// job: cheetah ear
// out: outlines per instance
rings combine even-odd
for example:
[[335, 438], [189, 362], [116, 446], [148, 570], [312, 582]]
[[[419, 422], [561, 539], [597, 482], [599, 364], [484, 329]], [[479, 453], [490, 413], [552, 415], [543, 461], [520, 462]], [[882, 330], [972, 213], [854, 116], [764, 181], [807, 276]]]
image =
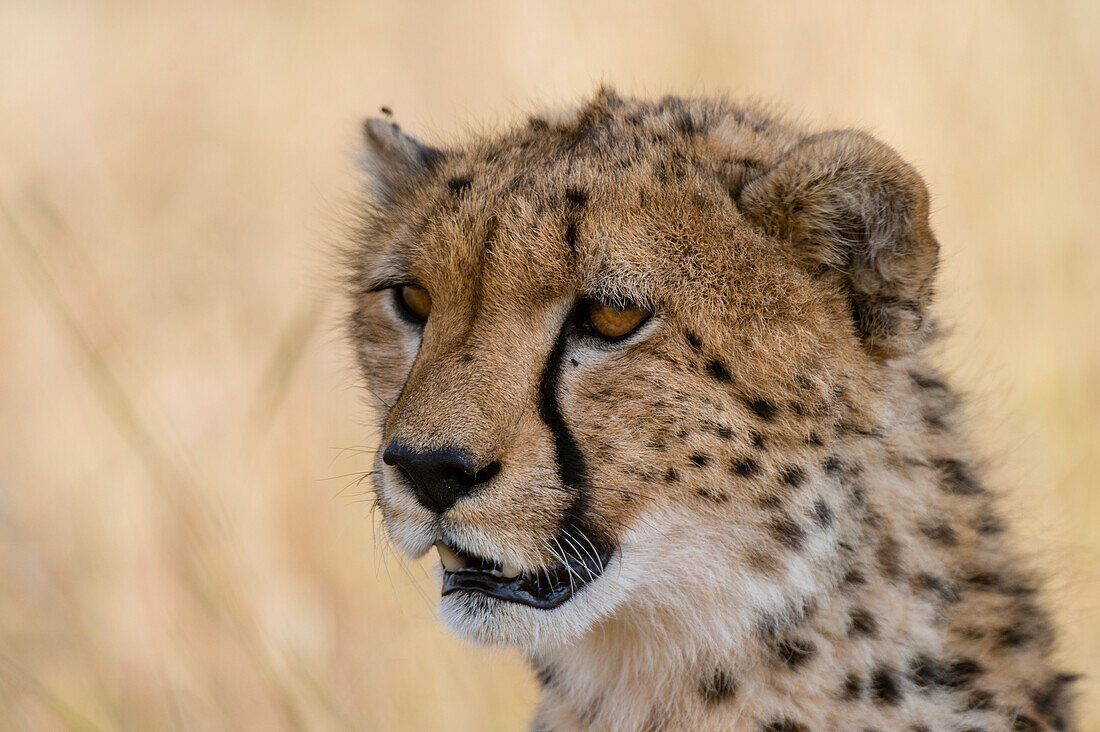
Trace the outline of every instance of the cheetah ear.
[[832, 269], [843, 272], [856, 328], [868, 351], [877, 358], [892, 358], [912, 351], [920, 342], [925, 330], [939, 248], [930, 228], [928, 194], [921, 177], [889, 147], [863, 133], [845, 130], [809, 137], [774, 168], [744, 186], [738, 201], [743, 212], [753, 223], [771, 235], [793, 242], [808, 266], [817, 271]]
[[363, 125], [364, 148], [359, 163], [368, 176], [368, 188], [377, 201], [384, 205], [392, 204], [400, 193], [408, 188], [438, 165], [446, 155], [441, 150], [424, 144], [408, 134], [403, 133], [398, 125], [385, 119], [372, 118], [366, 120]]

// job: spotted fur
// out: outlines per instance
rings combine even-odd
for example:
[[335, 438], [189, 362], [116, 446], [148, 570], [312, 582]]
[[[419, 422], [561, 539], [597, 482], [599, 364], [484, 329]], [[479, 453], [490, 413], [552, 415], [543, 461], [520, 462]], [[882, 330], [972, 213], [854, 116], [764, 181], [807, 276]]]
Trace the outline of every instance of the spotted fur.
[[[460, 448], [480, 465], [500, 461], [499, 473], [439, 516], [420, 504], [390, 466], [377, 463], [377, 500], [389, 540], [410, 556], [421, 556], [442, 536], [471, 552], [531, 571], [553, 565], [564, 551], [614, 550], [603, 575], [555, 610], [540, 610], [463, 592], [442, 598], [439, 615], [454, 632], [478, 642], [515, 645], [530, 659], [543, 687], [536, 729], [955, 730], [1062, 730], [1071, 728], [1070, 682], [1048, 662], [1053, 636], [1032, 579], [1006, 541], [1004, 527], [957, 415], [958, 400], [924, 353], [936, 330], [930, 312], [938, 248], [929, 226], [928, 196], [919, 175], [890, 148], [858, 131], [812, 132], [755, 108], [717, 99], [629, 100], [605, 89], [577, 108], [536, 117], [504, 133], [437, 149], [419, 142], [385, 119], [365, 125], [368, 194], [351, 260], [351, 333], [369, 392], [374, 395], [383, 445], [396, 437], [425, 449]], [[585, 298], [644, 307], [654, 314], [637, 332], [616, 343], [601, 342], [571, 326], [575, 303]], [[426, 287], [434, 302], [423, 330], [400, 319], [390, 288], [407, 282]]]

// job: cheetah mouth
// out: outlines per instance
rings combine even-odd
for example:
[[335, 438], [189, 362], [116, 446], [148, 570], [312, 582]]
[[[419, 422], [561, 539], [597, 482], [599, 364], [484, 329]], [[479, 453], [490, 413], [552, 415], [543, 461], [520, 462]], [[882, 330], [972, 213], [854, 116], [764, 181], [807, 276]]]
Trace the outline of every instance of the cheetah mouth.
[[445, 597], [457, 592], [471, 592], [502, 600], [541, 609], [553, 609], [568, 601], [586, 586], [600, 577], [612, 557], [612, 550], [605, 549], [571, 555], [566, 553], [565, 562], [553, 566], [527, 571], [472, 555], [440, 541], [436, 545], [444, 571], [441, 595]]

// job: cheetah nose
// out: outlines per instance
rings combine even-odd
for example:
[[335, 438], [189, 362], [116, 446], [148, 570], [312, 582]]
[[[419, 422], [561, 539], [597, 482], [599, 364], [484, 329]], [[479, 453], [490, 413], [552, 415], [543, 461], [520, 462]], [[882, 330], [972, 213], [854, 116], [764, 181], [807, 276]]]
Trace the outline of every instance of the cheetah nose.
[[460, 448], [447, 448], [431, 450], [421, 450], [394, 438], [383, 453], [383, 462], [399, 469], [407, 477], [416, 498], [424, 506], [438, 513], [443, 513], [459, 499], [474, 492], [482, 485], [490, 480], [499, 472], [501, 465], [498, 460], [479, 467], [470, 453]]

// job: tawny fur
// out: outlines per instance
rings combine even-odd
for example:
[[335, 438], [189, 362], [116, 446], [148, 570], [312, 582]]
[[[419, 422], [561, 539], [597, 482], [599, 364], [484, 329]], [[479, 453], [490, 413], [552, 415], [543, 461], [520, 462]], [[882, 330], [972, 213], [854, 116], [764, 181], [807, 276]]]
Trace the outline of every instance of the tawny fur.
[[[535, 729], [945, 730], [1063, 730], [1072, 727], [1068, 682], [1048, 661], [1053, 635], [1032, 578], [1020, 566], [956, 415], [957, 399], [923, 354], [935, 330], [929, 313], [937, 256], [923, 181], [893, 150], [859, 131], [812, 133], [762, 112], [718, 99], [632, 100], [604, 89], [581, 107], [454, 147], [428, 148], [384, 120], [367, 122], [365, 161], [371, 185], [351, 263], [352, 334], [363, 373], [376, 402], [383, 444], [396, 437], [427, 449], [458, 445], [485, 463], [498, 459], [504, 467], [491, 482], [438, 517], [418, 503], [389, 467], [377, 462], [377, 498], [388, 537], [409, 556], [422, 556], [441, 535], [468, 551], [531, 570], [556, 563], [553, 544], [567, 512], [583, 506], [580, 526], [612, 543], [617, 552], [603, 575], [558, 609], [541, 610], [462, 593], [443, 598], [439, 614], [454, 631], [477, 642], [513, 644], [529, 659], [543, 687]], [[563, 486], [560, 444], [537, 401], [567, 314], [582, 296], [642, 305], [655, 315], [620, 344], [573, 339], [561, 349], [553, 396], [585, 466], [583, 486]], [[432, 314], [422, 331], [397, 317], [388, 286], [417, 282], [433, 296]]]

